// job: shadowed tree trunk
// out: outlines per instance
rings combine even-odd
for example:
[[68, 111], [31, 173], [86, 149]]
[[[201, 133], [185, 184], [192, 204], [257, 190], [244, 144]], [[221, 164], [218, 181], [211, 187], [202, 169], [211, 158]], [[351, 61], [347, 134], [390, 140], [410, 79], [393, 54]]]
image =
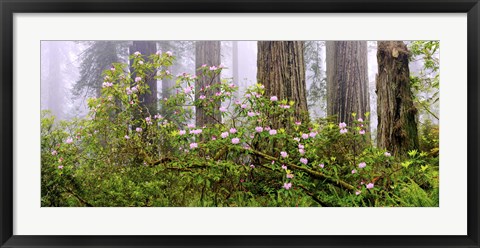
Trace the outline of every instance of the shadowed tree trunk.
[[[295, 102], [295, 116], [296, 120], [308, 121], [306, 90], [305, 68], [304, 55], [304, 41], [258, 41], [257, 70], [257, 80], [265, 86], [265, 93], [266, 97], [276, 96], [280, 100], [286, 99]], [[277, 126], [283, 126], [280, 122]]]
[[362, 118], [368, 120], [364, 114], [369, 111], [368, 76], [367, 51], [367, 41], [326, 41], [327, 93], [327, 116], [337, 115], [337, 122], [344, 122], [348, 124], [352, 124], [352, 113], [357, 113], [356, 118]]
[[377, 137], [378, 146], [396, 154], [403, 154], [408, 151], [414, 149], [418, 149], [419, 143], [417, 125], [415, 116], [417, 112], [413, 102], [413, 96], [410, 87], [410, 76], [408, 60], [409, 53], [405, 44], [401, 41], [380, 41], [378, 44], [377, 56], [378, 66], [378, 73], [376, 81], [377, 103], [378, 124]]
[[[221, 61], [220, 56], [220, 41], [197, 41], [195, 44], [196, 55], [195, 60], [195, 64], [197, 69], [205, 64], [208, 66], [216, 66], [220, 65]], [[201, 127], [207, 124], [213, 124], [217, 123], [221, 121], [221, 116], [218, 109], [222, 103], [218, 102], [215, 107], [217, 111], [214, 115], [207, 115], [206, 111], [201, 107], [196, 107], [196, 126]], [[206, 77], [199, 77], [196, 83], [195, 90], [195, 99], [198, 100], [200, 95], [199, 93], [202, 88], [204, 89], [206, 85], [213, 83], [218, 83], [220, 79], [220, 74], [213, 79]], [[215, 93], [210, 90], [205, 90], [205, 95], [207, 99]]]
[[[157, 72], [154, 72], [145, 79], [146, 83], [149, 87], [150, 93], [143, 94], [139, 96], [139, 98], [143, 105], [148, 108], [149, 112], [153, 115], [157, 113], [157, 81], [154, 77]], [[130, 48], [130, 55], [131, 55], [138, 51], [145, 57], [156, 53], [156, 42], [152, 41], [133, 41], [133, 42]], [[132, 73], [133, 80], [136, 77], [135, 73]]]

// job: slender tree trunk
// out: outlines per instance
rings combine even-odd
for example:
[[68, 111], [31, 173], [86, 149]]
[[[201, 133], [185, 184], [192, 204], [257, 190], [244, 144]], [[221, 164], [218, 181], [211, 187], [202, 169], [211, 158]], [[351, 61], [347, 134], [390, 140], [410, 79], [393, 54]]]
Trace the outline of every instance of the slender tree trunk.
[[49, 56], [48, 79], [47, 79], [49, 87], [48, 90], [48, 98], [47, 107], [58, 120], [64, 119], [63, 105], [64, 97], [64, 87], [62, 77], [62, 67], [61, 67], [63, 63], [62, 58], [62, 52], [59, 46], [59, 42], [46, 42], [42, 44], [44, 44], [47, 46], [48, 52], [47, 56]]
[[[304, 41], [258, 41], [257, 70], [257, 80], [265, 86], [265, 93], [267, 97], [276, 96], [280, 100], [286, 99], [290, 101], [294, 101], [295, 113], [296, 120], [308, 121], [306, 90], [305, 68], [304, 55]], [[280, 122], [277, 126], [283, 126]]]
[[[145, 79], [146, 83], [149, 87], [150, 93], [143, 94], [139, 96], [139, 98], [143, 105], [148, 108], [149, 112], [153, 115], [153, 114], [157, 113], [157, 80], [153, 77], [157, 74], [154, 72]], [[138, 51], [144, 56], [149, 56], [152, 54], [156, 53], [156, 43], [153, 41], [133, 41], [132, 45], [130, 48], [130, 55]], [[134, 79], [136, 77], [134, 73], [131, 74]]]
[[378, 64], [378, 73], [376, 81], [378, 123], [377, 136], [377, 142], [379, 147], [386, 149], [394, 154], [403, 154], [409, 150], [418, 149], [419, 144], [416, 117], [417, 111], [413, 102], [413, 97], [410, 86], [410, 77], [408, 60], [409, 52], [405, 44], [401, 41], [380, 41], [378, 44], [377, 56]]
[[356, 118], [368, 119], [365, 117], [365, 113], [369, 112], [368, 75], [367, 52], [367, 41], [326, 41], [326, 48], [327, 84], [327, 116], [337, 115], [337, 122], [344, 122], [351, 125], [353, 118], [352, 113], [356, 113]]
[[[217, 66], [221, 63], [220, 52], [220, 48], [221, 46], [220, 41], [196, 41], [195, 46], [196, 53], [195, 62], [196, 68], [198, 68], [205, 64], [208, 66]], [[213, 124], [217, 123], [221, 121], [221, 117], [220, 113], [216, 112], [216, 114], [208, 115], [204, 109], [200, 106], [196, 108], [196, 125], [199, 127], [209, 124]], [[196, 83], [195, 98], [198, 99], [200, 95], [199, 93], [201, 88], [205, 89], [205, 86], [212, 83], [218, 83], [220, 79], [220, 76], [218, 76], [212, 80], [212, 79], [208, 77], [199, 77]], [[204, 90], [206, 97], [213, 96], [214, 92], [208, 90]], [[215, 107], [218, 111], [218, 109], [222, 103], [218, 102]]]
[[238, 41], [232, 41], [233, 45], [232, 43], [232, 65], [233, 81], [236, 86], [240, 86], [239, 70], [239, 66]]

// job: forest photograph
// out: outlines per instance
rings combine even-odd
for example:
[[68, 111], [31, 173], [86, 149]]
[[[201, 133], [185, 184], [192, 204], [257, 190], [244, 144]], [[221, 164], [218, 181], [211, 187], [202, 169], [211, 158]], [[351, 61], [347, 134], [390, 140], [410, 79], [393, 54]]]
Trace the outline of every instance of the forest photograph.
[[381, 41], [350, 40], [346, 41], [296, 40], [291, 41], [145, 40], [98, 40], [94, 41], [41, 41], [41, 207], [439, 207], [440, 42], [427, 40]]

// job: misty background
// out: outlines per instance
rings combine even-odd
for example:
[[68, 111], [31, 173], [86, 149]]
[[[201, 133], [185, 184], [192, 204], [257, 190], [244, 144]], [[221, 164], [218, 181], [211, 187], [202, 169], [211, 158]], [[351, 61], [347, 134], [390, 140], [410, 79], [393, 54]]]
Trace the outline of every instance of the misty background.
[[[85, 117], [88, 111], [87, 104], [87, 98], [96, 96], [96, 90], [92, 85], [98, 83], [99, 87], [103, 81], [102, 71], [111, 67], [112, 62], [128, 63], [129, 46], [132, 41], [42, 41], [41, 46], [41, 109], [51, 111], [60, 120], [68, 120]], [[222, 78], [231, 78], [239, 87], [240, 97], [246, 88], [256, 83], [257, 65], [257, 41], [221, 41], [221, 62], [228, 68], [222, 71]], [[308, 110], [312, 118], [326, 117], [326, 62], [325, 41], [305, 41], [306, 82], [307, 90]], [[195, 50], [194, 41], [157, 41], [157, 50], [171, 51], [176, 58], [176, 64], [170, 69], [173, 75], [184, 73], [195, 74]], [[377, 106], [375, 88], [375, 79], [377, 72], [377, 41], [368, 41], [368, 70], [372, 137], [374, 136], [377, 123]], [[411, 60], [409, 65], [411, 76], [417, 76], [422, 73], [423, 59]], [[433, 123], [438, 124], [438, 120], [428, 113], [419, 109], [419, 122], [429, 120]], [[158, 99], [162, 99], [162, 81], [158, 80], [157, 85]], [[438, 102], [432, 106], [431, 111], [439, 117], [439, 106]], [[423, 98], [429, 98], [429, 92], [421, 92]], [[237, 69], [238, 75], [234, 76], [233, 72], [234, 62]], [[428, 77], [435, 77], [433, 73], [426, 72]]]

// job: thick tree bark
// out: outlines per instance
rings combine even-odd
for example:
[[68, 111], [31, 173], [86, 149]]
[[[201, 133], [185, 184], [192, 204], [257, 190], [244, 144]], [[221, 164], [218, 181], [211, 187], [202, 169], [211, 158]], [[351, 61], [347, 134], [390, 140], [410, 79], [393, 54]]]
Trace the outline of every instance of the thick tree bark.
[[415, 116], [417, 112], [413, 102], [413, 96], [410, 87], [410, 75], [408, 61], [409, 53], [405, 44], [401, 41], [380, 41], [378, 44], [377, 56], [378, 64], [378, 73], [376, 81], [377, 103], [378, 124], [377, 133], [377, 142], [379, 147], [386, 149], [394, 154], [403, 154], [408, 151], [414, 149], [418, 149], [418, 133], [416, 120]]
[[[221, 46], [220, 41], [197, 41], [195, 44], [196, 55], [195, 60], [196, 68], [200, 68], [201, 66], [205, 64], [210, 67], [211, 66], [216, 66], [220, 65], [221, 61], [220, 56], [220, 48]], [[217, 123], [221, 121], [221, 116], [218, 109], [222, 103], [218, 102], [215, 107], [217, 111], [216, 111], [214, 115], [207, 115], [206, 111], [200, 106], [196, 108], [196, 126], [201, 127], [208, 124], [213, 124]], [[198, 99], [200, 95], [200, 89], [205, 88], [206, 85], [213, 83], [218, 83], [220, 79], [219, 75], [214, 79], [207, 77], [199, 77], [196, 84], [195, 95], [195, 99]], [[210, 90], [205, 90], [205, 95], [207, 99], [215, 94]]]
[[308, 121], [308, 116], [306, 90], [305, 68], [304, 55], [304, 41], [258, 41], [257, 70], [257, 81], [265, 86], [265, 93], [266, 97], [276, 96], [280, 100], [286, 99], [295, 102], [295, 117], [297, 120]]
[[352, 113], [357, 113], [356, 118], [362, 118], [368, 120], [365, 115], [369, 110], [368, 77], [367, 50], [367, 41], [326, 41], [326, 48], [327, 84], [327, 116], [337, 115], [337, 122], [344, 122], [351, 125], [353, 118]]
[[[146, 83], [149, 87], [150, 93], [143, 94], [139, 96], [139, 98], [143, 105], [148, 108], [149, 112], [153, 115], [153, 114], [157, 113], [157, 80], [153, 77], [157, 74], [154, 72], [146, 78]], [[149, 56], [156, 53], [156, 43], [153, 41], [133, 41], [132, 45], [130, 48], [130, 55], [138, 51], [144, 56]], [[135, 78], [136, 76], [133, 72], [131, 77]]]

